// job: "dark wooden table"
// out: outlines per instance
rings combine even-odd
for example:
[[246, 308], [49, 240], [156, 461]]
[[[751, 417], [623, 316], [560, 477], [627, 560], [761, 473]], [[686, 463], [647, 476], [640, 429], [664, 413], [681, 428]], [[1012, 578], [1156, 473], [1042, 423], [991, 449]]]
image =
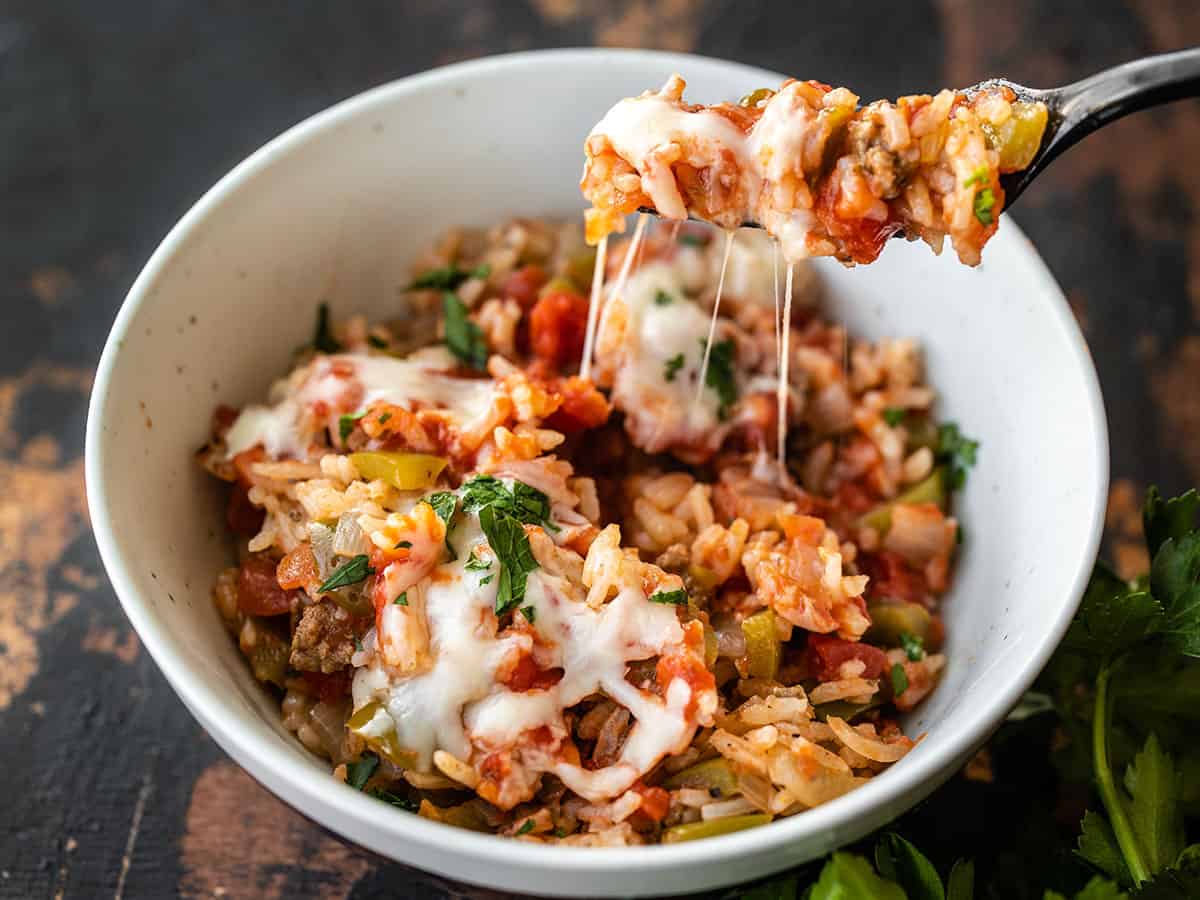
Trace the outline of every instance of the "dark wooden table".
[[[894, 96], [1005, 75], [1027, 84], [1057, 84], [1131, 58], [1200, 42], [1200, 6], [1192, 0], [1056, 0], [946, 0], [924, 3], [798, 3], [538, 0], [488, 3], [465, 0], [379, 0], [355, 4], [10, 0], [0, 5], [0, 263], [3, 267], [0, 407], [0, 897], [456, 897], [460, 890], [346, 844], [283, 805], [230, 762], [178, 702], [130, 629], [107, 582], [88, 528], [82, 465], [84, 417], [94, 364], [122, 296], [157, 242], [193, 201], [231, 166], [285, 127], [367, 87], [453, 60], [518, 49], [599, 43], [693, 50], [850, 86], [865, 97]], [[1022, 201], [1017, 215], [1069, 296], [1099, 365], [1111, 426], [1113, 465], [1109, 550], [1121, 568], [1138, 569], [1136, 508], [1149, 482], [1174, 490], [1200, 481], [1200, 102], [1190, 101], [1121, 122], [1072, 151]]]

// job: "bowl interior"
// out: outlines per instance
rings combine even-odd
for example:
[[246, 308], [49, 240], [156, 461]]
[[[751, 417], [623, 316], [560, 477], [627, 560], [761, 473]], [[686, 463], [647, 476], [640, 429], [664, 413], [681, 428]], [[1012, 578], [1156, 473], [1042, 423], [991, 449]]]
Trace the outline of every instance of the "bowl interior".
[[286, 370], [293, 349], [310, 340], [316, 305], [327, 300], [336, 314], [393, 315], [411, 258], [438, 231], [455, 224], [487, 224], [514, 214], [577, 216], [584, 206], [577, 190], [584, 135], [613, 100], [657, 85], [676, 69], [689, 78], [689, 99], [714, 102], [778, 81], [778, 76], [714, 60], [642, 52], [567, 51], [500, 58], [452, 67], [379, 89], [306, 122], [247, 161], [204, 198], [164, 243], [130, 293], [103, 358], [89, 421], [87, 473], [95, 527], [114, 585], [148, 648], [194, 713], [234, 757], [285, 799], [328, 826], [385, 854], [459, 878], [500, 887], [563, 894], [667, 893], [738, 881], [811, 857], [877, 826], [923, 796], [994, 726], [1039, 669], [1071, 616], [1096, 550], [1107, 479], [1106, 431], [1094, 371], [1061, 293], [1024, 237], [1007, 220], [976, 271], [896, 241], [875, 265], [852, 270], [823, 264], [831, 315], [866, 337], [911, 335], [922, 342], [941, 415], [981, 442], [980, 458], [956, 507], [967, 534], [954, 588], [946, 605], [949, 662], [943, 683], [907, 725], [930, 736], [894, 770], [834, 804], [754, 832], [708, 842], [617, 854], [523, 846], [456, 832], [451, 852], [441, 827], [387, 809], [340, 786], [280, 727], [277, 707], [255, 684], [209, 603], [212, 578], [230, 559], [218, 491], [191, 458], [206, 437], [213, 406], [260, 399], [271, 380]]

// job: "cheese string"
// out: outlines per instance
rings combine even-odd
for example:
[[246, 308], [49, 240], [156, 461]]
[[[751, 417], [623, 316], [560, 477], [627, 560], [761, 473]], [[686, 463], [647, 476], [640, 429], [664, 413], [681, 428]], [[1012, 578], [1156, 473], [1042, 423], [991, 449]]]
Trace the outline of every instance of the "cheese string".
[[791, 316], [794, 266], [789, 261], [786, 272], [783, 320], [781, 324], [782, 340], [780, 347], [779, 376], [777, 395], [778, 408], [777, 423], [777, 443], [778, 463], [782, 482], [786, 476], [786, 446], [789, 390], [790, 346]]
[[723, 258], [711, 320], [700, 369], [695, 397], [693, 403], [691, 413], [694, 414], [701, 404], [704, 390], [706, 386], [706, 378], [713, 344], [724, 283], [735, 232], [727, 231]]
[[592, 280], [584, 347], [580, 371], [580, 377], [586, 380], [590, 378], [591, 363], [594, 347], [595, 335], [601, 298], [603, 294], [603, 286], [606, 262], [608, 238], [607, 235], [600, 240], [597, 249]]
[[649, 214], [641, 213], [638, 218], [632, 238], [626, 250], [618, 276], [606, 298], [593, 298], [592, 305], [600, 309], [597, 315], [598, 322], [593, 336], [592, 345], [588, 346], [586, 336], [584, 358], [581, 376], [585, 378], [590, 377], [590, 369], [595, 347], [603, 336], [604, 322], [604, 310], [609, 300], [620, 295], [623, 291], [635, 258], [639, 256]]

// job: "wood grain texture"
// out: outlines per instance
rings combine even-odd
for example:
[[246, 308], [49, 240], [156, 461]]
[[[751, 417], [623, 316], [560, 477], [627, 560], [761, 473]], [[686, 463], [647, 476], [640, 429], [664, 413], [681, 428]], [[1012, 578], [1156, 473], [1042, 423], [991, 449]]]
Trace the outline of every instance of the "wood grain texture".
[[[1003, 74], [1026, 84], [1057, 84], [1135, 56], [1200, 43], [1200, 9], [1191, 0], [1059, 0], [942, 0], [936, 3], [803, 4], [669, 0], [650, 2], [379, 0], [350, 4], [107, 0], [8, 2], [0, 6], [0, 316], [0, 761], [0, 897], [484, 897], [349, 846], [287, 808], [229, 762], [180, 704], [136, 641], [105, 579], [87, 525], [82, 472], [83, 420], [95, 362], [112, 319], [140, 264], [183, 211], [233, 164], [287, 126], [367, 87], [450, 61], [509, 50], [597, 43], [696, 50], [851, 86], [864, 96], [891, 96]], [[1172, 491], [1200, 481], [1200, 172], [1200, 102], [1190, 101], [1121, 122], [1068, 153], [1022, 201], [1016, 216], [1046, 258], [1084, 326], [1101, 374], [1112, 431], [1114, 487], [1109, 520], [1111, 553], [1124, 570], [1139, 567], [1137, 499], [1150, 481]], [[959, 779], [945, 789], [979, 803], [978, 783]], [[1002, 817], [1004, 791], [987, 794]]]

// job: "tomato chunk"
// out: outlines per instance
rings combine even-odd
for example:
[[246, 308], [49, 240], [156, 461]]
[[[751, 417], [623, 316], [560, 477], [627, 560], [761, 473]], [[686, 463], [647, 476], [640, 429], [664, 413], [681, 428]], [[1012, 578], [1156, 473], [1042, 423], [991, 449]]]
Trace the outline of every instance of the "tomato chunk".
[[266, 512], [249, 501], [247, 489], [240, 483], [234, 483], [231, 488], [226, 508], [226, 520], [230, 530], [239, 535], [252, 536], [258, 533], [262, 526]]
[[588, 317], [588, 300], [580, 294], [568, 291], [555, 291], [551, 290], [539, 299], [531, 310], [529, 319], [531, 348], [534, 355], [557, 368], [578, 361], [582, 353]]
[[910, 567], [899, 554], [889, 551], [880, 551], [875, 553], [864, 553], [859, 557], [858, 564], [861, 571], [869, 577], [866, 596], [870, 600], [890, 600], [931, 605], [931, 594], [924, 576]]
[[524, 311], [533, 307], [538, 298], [538, 291], [547, 282], [547, 276], [543, 268], [535, 264], [530, 264], [514, 271], [505, 280], [502, 286], [502, 294], [506, 297], [517, 301]]
[[881, 649], [859, 642], [848, 641], [837, 637], [813, 633], [809, 635], [807, 641], [807, 653], [810, 673], [821, 682], [835, 680], [840, 677], [839, 670], [842, 664], [851, 660], [860, 660], [866, 665], [861, 678], [878, 678], [887, 666], [887, 656]]
[[259, 556], [252, 556], [242, 563], [239, 571], [237, 592], [238, 606], [244, 612], [251, 615], [272, 616], [284, 614], [290, 611], [293, 594], [280, 587], [276, 579], [276, 565], [269, 559]]
[[560, 681], [564, 674], [564, 670], [560, 668], [541, 670], [530, 655], [523, 653], [504, 680], [505, 685], [515, 692], [522, 692], [532, 690], [549, 688]]

